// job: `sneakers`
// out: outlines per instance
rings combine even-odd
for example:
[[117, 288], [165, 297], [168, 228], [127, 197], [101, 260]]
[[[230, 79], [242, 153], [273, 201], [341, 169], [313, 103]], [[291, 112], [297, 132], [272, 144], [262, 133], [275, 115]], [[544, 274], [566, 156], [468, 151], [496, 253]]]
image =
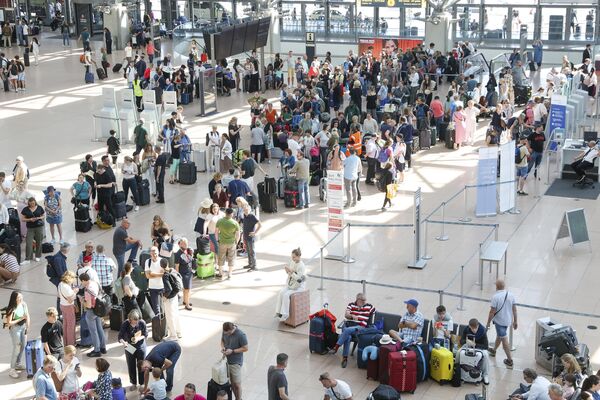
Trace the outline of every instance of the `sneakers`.
[[40, 258], [36, 257], [35, 260], [37, 262], [41, 261], [40, 260]]
[[340, 346], [336, 344], [329, 352], [331, 353], [329, 354], [336, 354]]
[[513, 368], [513, 360], [505, 359], [504, 358], [503, 363], [509, 368]]
[[348, 367], [347, 366], [348, 361], [347, 357], [344, 357], [341, 363], [341, 367], [344, 368]]
[[487, 374], [483, 376], [483, 381], [484, 385], [489, 385], [489, 377]]
[[20, 377], [20, 373], [14, 369], [11, 369], [9, 372], [9, 376], [12, 378], [17, 379]]
[[487, 350], [490, 357], [495, 357], [496, 353], [496, 350], [492, 349], [494, 348], [489, 347], [488, 350]]
[[26, 366], [21, 364], [17, 364], [15, 368], [15, 370], [20, 371], [25, 370], [26, 368]]
[[101, 356], [101, 352], [91, 352], [87, 354], [87, 357], [93, 358], [94, 357], [99, 357]]
[[21, 262], [21, 266], [30, 264], [31, 261], [30, 260], [26, 260]]
[[134, 211], [137, 211], [135, 212], [139, 211], [139, 207], [137, 204], [134, 208]]

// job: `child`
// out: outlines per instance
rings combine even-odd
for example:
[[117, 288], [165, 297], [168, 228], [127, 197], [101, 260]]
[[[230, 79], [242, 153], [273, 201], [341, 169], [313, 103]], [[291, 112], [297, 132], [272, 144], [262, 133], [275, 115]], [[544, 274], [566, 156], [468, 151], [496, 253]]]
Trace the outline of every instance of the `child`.
[[438, 343], [443, 347], [449, 348], [449, 340], [451, 332], [453, 328], [453, 324], [452, 317], [446, 312], [446, 308], [442, 305], [441, 305], [436, 308], [436, 313], [433, 318], [434, 336], [433, 342]]
[[563, 378], [563, 382], [562, 386], [563, 392], [563, 399], [569, 399], [573, 394], [575, 392], [576, 378], [574, 374], [565, 374]]
[[166, 382], [162, 376], [162, 371], [159, 367], [152, 368], [152, 378], [145, 393], [144, 400], [164, 400], [167, 398], [166, 389]]
[[125, 390], [122, 386], [122, 382], [120, 378], [113, 378], [112, 381], [112, 399], [115, 400], [126, 400], [126, 395]]

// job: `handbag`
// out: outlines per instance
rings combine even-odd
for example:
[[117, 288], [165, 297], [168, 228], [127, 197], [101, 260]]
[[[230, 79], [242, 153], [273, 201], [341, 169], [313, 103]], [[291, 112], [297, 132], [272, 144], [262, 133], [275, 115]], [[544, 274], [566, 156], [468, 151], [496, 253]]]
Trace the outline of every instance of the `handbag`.
[[[64, 380], [62, 381], [58, 378], [58, 374], [54, 371], [52, 371], [51, 376], [52, 380], [53, 380], [56, 391], [60, 393], [61, 392], [63, 388]], [[59, 362], [61, 366], [61, 371], [64, 367], [61, 360], [57, 361]]]

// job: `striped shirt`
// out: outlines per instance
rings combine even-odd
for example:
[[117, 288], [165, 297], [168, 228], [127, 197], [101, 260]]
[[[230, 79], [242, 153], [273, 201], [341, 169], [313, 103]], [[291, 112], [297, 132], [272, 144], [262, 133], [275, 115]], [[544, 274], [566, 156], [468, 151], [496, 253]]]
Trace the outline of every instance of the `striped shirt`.
[[349, 314], [353, 316], [353, 321], [357, 321], [359, 325], [365, 327], [369, 324], [371, 315], [375, 312], [375, 307], [368, 303], [366, 303], [362, 306], [357, 305], [355, 301], [351, 303], [349, 303], [346, 309], [346, 314]]
[[4, 254], [0, 255], [0, 265], [2, 266], [10, 272], [15, 273], [19, 273], [20, 271], [20, 266], [18, 262], [16, 257], [10, 254]]
[[104, 287], [112, 285], [113, 281], [113, 276], [112, 272], [115, 267], [114, 261], [110, 258], [103, 254], [94, 254], [92, 262], [92, 267], [98, 275], [100, 285]]

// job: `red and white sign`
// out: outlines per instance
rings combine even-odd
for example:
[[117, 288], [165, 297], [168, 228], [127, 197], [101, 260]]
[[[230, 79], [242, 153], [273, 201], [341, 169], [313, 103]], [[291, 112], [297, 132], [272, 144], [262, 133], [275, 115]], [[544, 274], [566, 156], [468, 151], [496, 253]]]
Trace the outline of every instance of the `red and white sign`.
[[[340, 231], [344, 228], [344, 190], [343, 171], [327, 170], [327, 199], [328, 221], [328, 239], [330, 240]], [[327, 248], [329, 257], [344, 257], [343, 236], [341, 233]]]

